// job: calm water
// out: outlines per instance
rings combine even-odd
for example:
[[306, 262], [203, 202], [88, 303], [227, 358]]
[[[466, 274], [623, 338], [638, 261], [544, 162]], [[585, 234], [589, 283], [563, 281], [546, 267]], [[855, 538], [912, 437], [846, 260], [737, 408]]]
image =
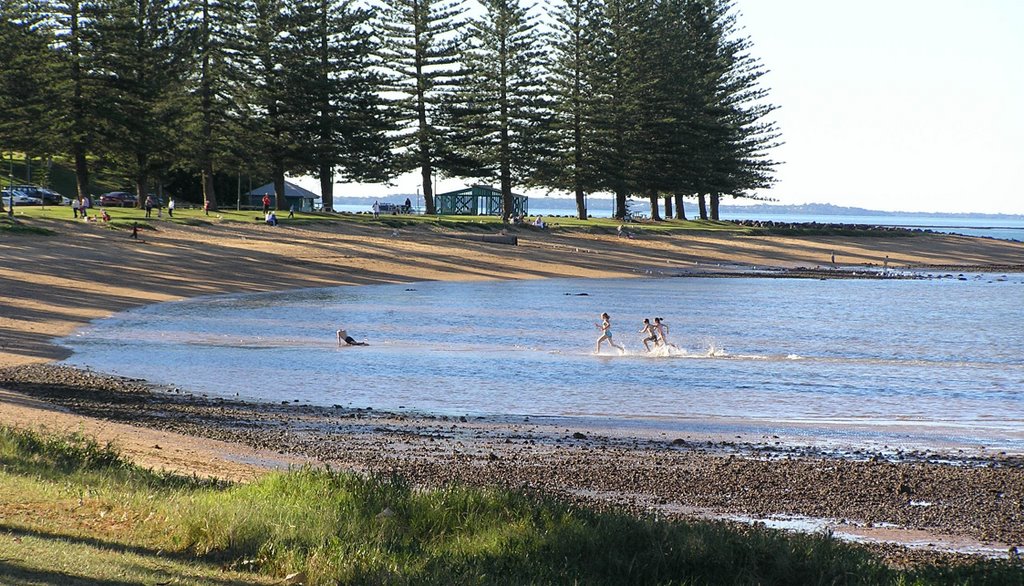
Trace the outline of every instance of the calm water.
[[[113, 316], [63, 341], [76, 352], [68, 362], [212, 395], [272, 401], [297, 400], [318, 404], [450, 414], [599, 418], [654, 429], [738, 430], [843, 438], [854, 445], [901, 440], [1024, 450], [1024, 274], [905, 281], [671, 278], [654, 280], [553, 280], [469, 283], [426, 283], [305, 290], [276, 294], [218, 296], [150, 306]], [[679, 350], [647, 355], [639, 341], [640, 320], [662, 315]], [[629, 352], [593, 354], [599, 312], [610, 312], [615, 337]], [[371, 346], [337, 349], [333, 331], [342, 325]]]

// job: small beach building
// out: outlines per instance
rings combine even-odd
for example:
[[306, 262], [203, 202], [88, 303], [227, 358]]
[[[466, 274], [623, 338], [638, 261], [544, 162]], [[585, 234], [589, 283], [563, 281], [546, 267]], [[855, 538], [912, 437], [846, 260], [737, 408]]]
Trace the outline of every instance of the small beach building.
[[[435, 195], [435, 204], [438, 215], [502, 215], [502, 198], [500, 189], [484, 185], [473, 185], [462, 189]], [[528, 196], [513, 194], [513, 202], [510, 216], [528, 216]]]
[[[315, 210], [315, 202], [320, 199], [320, 196], [286, 180], [284, 194], [286, 204], [283, 208], [288, 209], [294, 203], [296, 211], [309, 212]], [[273, 182], [254, 189], [247, 194], [249, 205], [255, 208], [262, 208], [262, 199], [264, 195], [269, 195], [271, 199], [271, 206], [276, 209], [276, 192]]]

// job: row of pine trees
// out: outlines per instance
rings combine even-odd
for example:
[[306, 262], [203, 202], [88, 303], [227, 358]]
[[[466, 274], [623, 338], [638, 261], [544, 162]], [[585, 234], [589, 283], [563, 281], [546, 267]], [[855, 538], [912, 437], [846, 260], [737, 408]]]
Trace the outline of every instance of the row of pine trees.
[[273, 178], [282, 205], [285, 174], [307, 174], [320, 178], [324, 209], [332, 209], [334, 181], [385, 182], [402, 173], [419, 170], [427, 213], [435, 213], [432, 178], [437, 174], [497, 182], [510, 211], [513, 186], [574, 194], [580, 218], [585, 218], [588, 193], [614, 193], [617, 217], [627, 216], [629, 198], [649, 198], [652, 217], [683, 217], [683, 197], [697, 197], [702, 217], [716, 218], [721, 196], [745, 196], [772, 183], [774, 163], [768, 156], [779, 139], [761, 79], [764, 71], [737, 23], [738, 13], [730, 0], [557, 0], [546, 9], [517, 0], [478, 0], [478, 4], [441, 0], [0, 0], [0, 149], [73, 161], [79, 197], [85, 196], [96, 168], [117, 174], [143, 195], [174, 173], [198, 178], [205, 204], [217, 209], [216, 175], [243, 169]]

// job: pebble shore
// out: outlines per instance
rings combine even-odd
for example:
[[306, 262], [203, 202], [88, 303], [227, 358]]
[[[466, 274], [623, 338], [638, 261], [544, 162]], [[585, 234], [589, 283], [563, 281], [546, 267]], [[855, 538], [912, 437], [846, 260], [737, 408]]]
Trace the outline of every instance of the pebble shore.
[[[0, 387], [49, 401], [81, 415], [232, 442], [284, 454], [299, 455], [339, 468], [371, 473], [399, 474], [418, 484], [434, 486], [452, 482], [540, 491], [593, 507], [622, 509], [665, 517], [746, 517], [760, 520], [775, 515], [798, 515], [865, 527], [894, 526], [961, 538], [1002, 548], [1007, 558], [1018, 559], [1016, 547], [1024, 548], [1024, 457], [1001, 454], [980, 456], [949, 453], [874, 454], [861, 452], [835, 457], [812, 447], [679, 438], [658, 439], [602, 435], [602, 430], [578, 429], [529, 421], [384, 413], [366, 409], [244, 402], [195, 396], [180, 389], [154, 387], [144, 382], [61, 366], [36, 364], [0, 370]], [[874, 545], [894, 564], [957, 559], [958, 555], [891, 545]]]

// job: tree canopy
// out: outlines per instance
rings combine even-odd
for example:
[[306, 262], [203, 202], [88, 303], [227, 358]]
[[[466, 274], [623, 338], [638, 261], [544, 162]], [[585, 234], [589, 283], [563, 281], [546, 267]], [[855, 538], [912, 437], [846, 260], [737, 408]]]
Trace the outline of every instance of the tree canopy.
[[320, 178], [325, 208], [332, 208], [335, 179], [385, 183], [398, 174], [418, 169], [428, 214], [434, 212], [434, 175], [498, 182], [508, 219], [513, 189], [538, 188], [574, 195], [580, 219], [587, 217], [586, 196], [599, 191], [616, 195], [615, 216], [626, 216], [628, 197], [650, 198], [652, 217], [659, 218], [658, 198], [675, 199], [679, 216], [683, 197], [699, 198], [703, 216], [716, 217], [721, 196], [745, 197], [772, 184], [776, 162], [769, 157], [780, 135], [751, 40], [741, 35], [740, 16], [731, 0], [557, 0], [546, 8], [520, 0], [478, 0], [477, 18], [467, 18], [469, 3], [453, 0], [0, 0], [0, 151], [65, 158], [74, 164], [80, 196], [89, 192], [92, 173], [114, 174], [140, 193], [161, 188], [168, 176], [193, 178], [210, 208], [218, 206], [216, 177], [247, 171], [271, 178], [282, 195], [285, 174], [310, 174]]

